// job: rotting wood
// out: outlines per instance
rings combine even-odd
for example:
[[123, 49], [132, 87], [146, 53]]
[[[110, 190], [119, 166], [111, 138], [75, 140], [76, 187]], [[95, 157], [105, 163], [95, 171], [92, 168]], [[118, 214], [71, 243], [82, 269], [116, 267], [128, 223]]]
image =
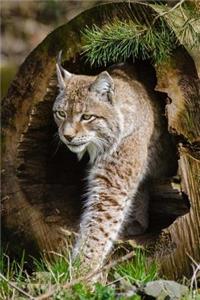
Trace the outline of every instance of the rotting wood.
[[[178, 278], [183, 275], [191, 275], [191, 263], [188, 254], [195, 259], [195, 261], [200, 262], [200, 171], [200, 105], [200, 82], [193, 61], [187, 53], [178, 49], [167, 66], [158, 68], [157, 73], [158, 81], [157, 90], [166, 92], [171, 99], [171, 103], [167, 105], [166, 110], [170, 130], [176, 134], [179, 141], [179, 172], [181, 179], [181, 189], [188, 197], [191, 207], [189, 213], [183, 216], [178, 218], [175, 222], [162, 232], [160, 239], [157, 244], [157, 254], [162, 260], [162, 271], [167, 277]], [[166, 254], [166, 241], [168, 241], [169, 247]]]

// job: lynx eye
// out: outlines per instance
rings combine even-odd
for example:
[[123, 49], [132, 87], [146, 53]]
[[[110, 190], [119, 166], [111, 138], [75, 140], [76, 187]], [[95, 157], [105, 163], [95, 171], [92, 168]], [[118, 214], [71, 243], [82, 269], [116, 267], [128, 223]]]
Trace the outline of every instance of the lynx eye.
[[57, 117], [57, 118], [62, 119], [64, 119], [66, 117], [66, 113], [63, 111], [56, 111], [55, 113]]
[[81, 118], [83, 120], [88, 121], [96, 118], [95, 117], [94, 115], [84, 114], [83, 114]]

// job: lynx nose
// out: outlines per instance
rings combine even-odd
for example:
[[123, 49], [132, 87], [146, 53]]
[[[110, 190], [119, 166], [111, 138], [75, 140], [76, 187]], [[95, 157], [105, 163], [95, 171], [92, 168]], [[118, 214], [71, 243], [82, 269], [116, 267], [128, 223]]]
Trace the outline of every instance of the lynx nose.
[[65, 134], [64, 136], [67, 141], [70, 142], [71, 142], [74, 137], [75, 136], [67, 135]]

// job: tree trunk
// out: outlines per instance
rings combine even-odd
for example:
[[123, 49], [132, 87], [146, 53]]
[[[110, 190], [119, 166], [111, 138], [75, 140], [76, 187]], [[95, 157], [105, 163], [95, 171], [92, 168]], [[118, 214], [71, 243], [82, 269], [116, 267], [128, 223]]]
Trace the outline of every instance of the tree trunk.
[[[57, 93], [55, 74], [55, 60], [58, 53], [62, 48], [65, 60], [64, 64], [70, 72], [88, 74], [97, 74], [101, 69], [92, 68], [84, 62], [80, 54], [82, 43], [80, 29], [93, 24], [100, 25], [116, 17], [123, 19], [129, 18], [130, 14], [142, 9], [140, 4], [133, 4], [115, 3], [93, 8], [83, 13], [67, 24], [60, 27], [54, 31], [30, 54], [22, 65], [3, 102], [2, 115], [3, 146], [2, 191], [2, 214], [3, 240], [15, 253], [25, 248], [28, 253], [35, 254], [38, 250], [43, 251], [59, 250], [65, 247], [66, 237], [77, 229], [82, 208], [81, 195], [83, 191], [82, 181], [86, 160], [78, 163], [74, 155], [61, 145], [59, 149], [52, 144], [53, 137], [57, 130], [52, 117], [52, 106]], [[169, 64], [156, 69], [158, 83], [156, 89], [167, 94], [171, 102], [166, 108], [170, 131], [179, 139], [179, 172], [178, 177], [168, 179], [164, 178], [154, 184], [151, 191], [150, 214], [150, 226], [149, 233], [140, 239], [144, 242], [151, 236], [157, 239], [154, 255], [162, 262], [162, 271], [169, 277], [176, 277], [183, 274], [188, 275], [190, 263], [187, 253], [198, 261], [199, 257], [198, 249], [200, 245], [199, 234], [200, 225], [199, 172], [199, 145], [200, 127], [199, 116], [200, 110], [198, 102], [199, 92], [199, 82], [193, 61], [184, 49], [179, 49], [173, 56]], [[153, 10], [145, 8], [150, 15]], [[141, 61], [141, 70], [145, 73], [143, 65]], [[191, 205], [190, 212], [188, 206], [188, 198]], [[167, 247], [168, 253], [164, 253]]]

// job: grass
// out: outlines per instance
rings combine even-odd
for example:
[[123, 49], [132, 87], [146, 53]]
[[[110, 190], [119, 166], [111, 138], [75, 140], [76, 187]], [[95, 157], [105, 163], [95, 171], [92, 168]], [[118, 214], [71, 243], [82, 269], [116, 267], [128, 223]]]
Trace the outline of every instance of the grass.
[[50, 263], [46, 260], [40, 260], [40, 261], [35, 259], [34, 262], [36, 273], [36, 275], [42, 273], [40, 274], [44, 273], [48, 274], [51, 284], [61, 284], [67, 281], [70, 277], [70, 272], [69, 263], [67, 259], [62, 255], [60, 257], [59, 255], [55, 261], [56, 262]]
[[[26, 266], [25, 255], [23, 254], [20, 262], [12, 261], [11, 263], [8, 256], [4, 254], [1, 254], [0, 261], [0, 265], [1, 271], [8, 281], [15, 284], [15, 285], [24, 290], [31, 295], [35, 297], [48, 290], [53, 285], [60, 286], [71, 279], [69, 263], [65, 256], [59, 255], [55, 261], [51, 263], [44, 259], [39, 260], [35, 259], [33, 264], [34, 266], [31, 274], [26, 271]], [[136, 253], [136, 258], [127, 263], [120, 264], [111, 270], [109, 277], [110, 281], [104, 285], [98, 283], [92, 290], [83, 283], [76, 284], [70, 289], [66, 290], [60, 289], [53, 297], [54, 300], [69, 299], [77, 299], [84, 300], [88, 299], [99, 300], [112, 300], [116, 299], [116, 286], [111, 282], [116, 282], [116, 276], [119, 283], [121, 278], [128, 283], [141, 282], [145, 282], [156, 277], [147, 275], [147, 273], [152, 274], [152, 264], [148, 267], [146, 264], [146, 259], [143, 253], [141, 251]], [[25, 299], [21, 294], [12, 287], [4, 280], [0, 279], [0, 299]], [[140, 299], [139, 295], [137, 298], [133, 297], [129, 299]], [[118, 291], [120, 288], [120, 283], [118, 285]], [[132, 263], [136, 267], [131, 267]], [[157, 273], [157, 269], [155, 269], [155, 273]], [[123, 300], [123, 296], [119, 299]], [[140, 265], [140, 264], [142, 264], [142, 269]]]
[[[11, 262], [9, 257], [5, 254], [1, 253], [0, 262], [1, 273], [7, 280], [0, 278], [0, 299], [28, 299], [28, 295], [27, 297], [21, 293], [15, 288], [10, 285], [13, 284], [24, 291], [32, 297], [36, 297], [48, 291], [53, 286], [58, 288], [57, 290], [50, 299], [57, 300], [115, 300], [113, 299], [123, 300], [127, 299], [134, 300], [144, 299], [145, 298], [137, 294], [128, 296], [125, 292], [133, 288], [133, 286], [142, 286], [151, 281], [159, 279], [159, 269], [155, 262], [149, 262], [145, 252], [140, 249], [136, 249], [135, 257], [128, 261], [115, 265], [109, 270], [108, 279], [105, 284], [97, 283], [92, 288], [81, 282], [77, 283], [66, 289], [61, 288], [63, 284], [71, 281], [70, 268], [70, 264], [64, 255], [58, 255], [54, 262], [50, 263], [45, 259], [33, 259], [33, 270], [28, 273], [26, 269], [26, 262], [24, 252], [20, 262], [13, 261]], [[186, 300], [199, 299], [189, 296], [183, 299]]]
[[137, 284], [135, 285], [143, 284], [158, 279], [158, 267], [155, 262], [148, 263], [147, 259], [143, 252], [140, 249], [136, 251], [136, 257], [130, 261], [119, 265], [115, 268], [115, 275], [119, 278], [123, 278], [128, 282], [131, 284]]
[[[11, 262], [9, 257], [5, 254], [2, 254], [1, 252], [0, 263], [0, 269], [3, 274], [6, 278], [6, 279], [10, 281], [14, 281], [18, 284], [19, 282], [19, 284], [24, 281], [24, 269], [23, 269], [25, 261], [24, 260], [24, 252], [22, 255], [21, 260], [18, 264], [15, 260]], [[8, 298], [11, 294], [10, 285], [9, 287], [8, 283], [3, 280], [0, 279], [0, 299], [8, 299]]]

